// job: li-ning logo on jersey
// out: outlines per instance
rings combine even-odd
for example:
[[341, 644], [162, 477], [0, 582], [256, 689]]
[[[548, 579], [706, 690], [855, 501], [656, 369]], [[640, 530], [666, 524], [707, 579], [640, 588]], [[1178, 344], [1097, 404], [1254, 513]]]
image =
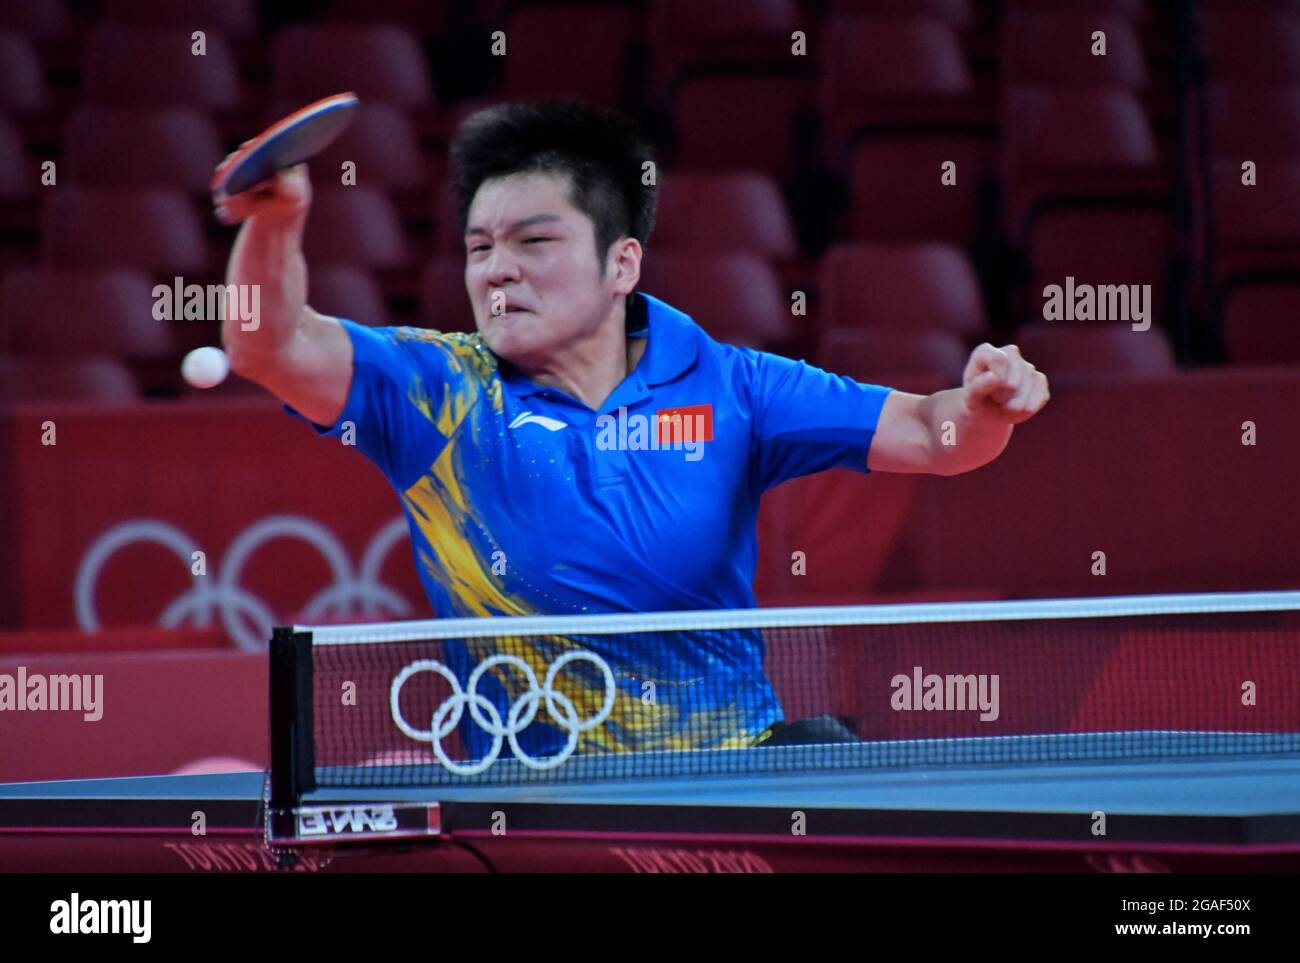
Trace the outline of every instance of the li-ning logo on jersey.
[[553, 432], [560, 430], [568, 426], [563, 422], [552, 418], [534, 414], [530, 411], [525, 411], [519, 415], [509, 424], [509, 428], [513, 429], [526, 424], [537, 424]]

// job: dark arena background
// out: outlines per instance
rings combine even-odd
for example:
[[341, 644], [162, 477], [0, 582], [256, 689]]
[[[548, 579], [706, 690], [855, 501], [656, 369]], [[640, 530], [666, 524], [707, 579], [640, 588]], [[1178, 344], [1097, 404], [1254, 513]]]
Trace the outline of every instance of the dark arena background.
[[[0, 869], [249, 871], [367, 868], [755, 872], [778, 870], [1294, 871], [1300, 852], [1300, 9], [1294, 0], [658, 0], [587, 2], [404, 0], [0, 0]], [[1013, 346], [1050, 381], [1050, 400], [988, 465], [956, 475], [825, 470], [775, 486], [759, 512], [754, 611], [588, 616], [565, 609], [492, 631], [434, 617], [398, 498], [360, 452], [316, 435], [265, 390], [234, 373], [204, 390], [182, 376], [183, 358], [223, 344], [216, 297], [238, 229], [215, 218], [209, 182], [222, 159], [279, 117], [346, 90], [361, 99], [351, 126], [308, 165], [314, 194], [303, 242], [312, 308], [369, 327], [475, 332], [448, 148], [462, 120], [495, 103], [563, 97], [622, 110], [653, 148], [659, 200], [638, 289], [686, 313], [714, 339], [922, 396], [960, 387], [977, 345]], [[810, 719], [818, 736], [749, 747], [718, 737], [618, 754], [575, 720], [603, 710], [628, 740], [642, 731], [630, 687], [681, 646], [724, 647], [739, 638], [758, 646], [787, 720]], [[445, 665], [499, 651], [538, 670], [521, 702], [491, 723]], [[397, 833], [458, 840], [339, 858], [301, 844], [306, 835]], [[554, 770], [557, 747], [516, 746], [531, 709], [573, 737]], [[544, 668], [570, 645], [583, 654], [557, 695]], [[517, 518], [544, 540], [575, 536], [568, 517]], [[216, 843], [190, 832], [194, 799], [209, 800]], [[498, 742], [488, 760], [465, 739], [474, 721]], [[704, 548], [683, 530], [674, 551], [685, 563]], [[618, 638], [639, 656], [608, 676]], [[300, 808], [331, 791], [347, 811]]]

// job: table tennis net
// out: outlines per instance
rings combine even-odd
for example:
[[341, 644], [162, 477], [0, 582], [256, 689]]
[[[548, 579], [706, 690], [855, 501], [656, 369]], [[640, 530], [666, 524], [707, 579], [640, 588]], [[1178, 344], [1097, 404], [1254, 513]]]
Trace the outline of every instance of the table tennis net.
[[301, 788], [580, 781], [759, 772], [982, 763], [1033, 763], [1300, 752], [1300, 593], [1240, 594], [411, 622], [280, 629], [272, 643], [273, 765], [294, 767]]

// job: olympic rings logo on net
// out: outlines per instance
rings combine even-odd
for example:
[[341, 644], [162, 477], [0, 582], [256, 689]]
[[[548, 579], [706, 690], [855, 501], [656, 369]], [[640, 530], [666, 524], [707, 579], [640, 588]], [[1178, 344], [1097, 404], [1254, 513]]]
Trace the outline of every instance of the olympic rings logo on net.
[[[418, 660], [403, 668], [390, 687], [390, 709], [393, 720], [401, 731], [413, 740], [431, 743], [438, 760], [449, 770], [459, 775], [474, 775], [485, 771], [499, 756], [504, 740], [508, 740], [516, 758], [526, 766], [536, 770], [548, 770], [563, 764], [576, 749], [579, 735], [603, 723], [612, 712], [617, 692], [615, 681], [608, 663], [590, 651], [570, 651], [551, 664], [541, 687], [532, 668], [519, 657], [501, 654], [490, 657], [478, 665], [470, 676], [465, 690], [452, 670], [436, 660]], [[406, 681], [421, 672], [434, 672], [449, 682], [453, 692], [434, 712], [429, 730], [412, 727], [402, 715], [399, 703], [400, 690]], [[592, 718], [580, 722], [572, 700], [554, 687], [555, 678], [566, 665], [577, 660], [592, 662], [602, 672], [604, 683], [604, 698], [601, 708]], [[492, 748], [482, 759], [471, 763], [461, 763], [451, 759], [442, 746], [442, 740], [451, 734], [462, 719], [466, 705], [475, 723], [493, 737]], [[490, 699], [476, 691], [483, 674], [498, 665], [508, 665], [518, 669], [527, 681], [529, 689], [512, 702], [503, 725], [500, 712]], [[534, 720], [543, 701], [549, 715], [557, 726], [567, 732], [566, 744], [556, 755], [541, 759], [533, 758], [522, 749], [517, 738]]]

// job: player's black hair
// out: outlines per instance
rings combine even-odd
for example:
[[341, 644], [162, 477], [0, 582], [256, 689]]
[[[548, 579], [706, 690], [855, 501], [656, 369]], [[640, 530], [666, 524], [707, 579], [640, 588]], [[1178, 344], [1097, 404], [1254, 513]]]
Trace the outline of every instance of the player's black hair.
[[537, 102], [508, 102], [478, 110], [463, 121], [449, 147], [460, 232], [464, 237], [470, 205], [481, 184], [490, 179], [531, 172], [567, 175], [571, 184], [571, 202], [594, 222], [598, 262], [603, 266], [610, 245], [623, 236], [632, 237], [645, 246], [653, 227], [657, 200], [656, 175], [645, 185], [646, 163], [654, 161], [651, 150], [630, 119], [614, 110], [567, 99], [553, 99]]

